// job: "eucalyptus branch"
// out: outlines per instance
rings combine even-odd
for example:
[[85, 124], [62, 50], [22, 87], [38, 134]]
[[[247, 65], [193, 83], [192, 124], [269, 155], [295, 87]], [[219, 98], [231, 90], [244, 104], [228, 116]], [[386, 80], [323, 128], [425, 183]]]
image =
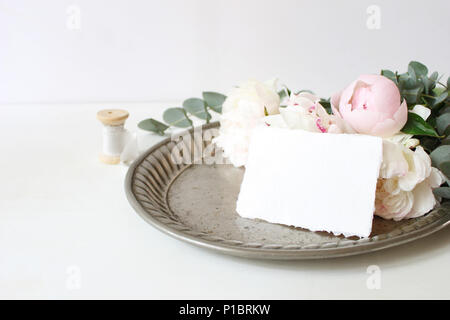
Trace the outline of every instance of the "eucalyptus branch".
[[221, 113], [222, 109], [222, 105], [226, 98], [226, 96], [222, 94], [214, 92], [202, 92], [203, 99], [197, 98], [191, 98], [184, 101], [181, 107], [168, 108], [163, 114], [163, 119], [164, 123], [151, 118], [139, 122], [138, 127], [144, 130], [155, 133], [160, 135], [164, 135], [166, 130], [171, 127], [186, 128], [193, 127], [193, 121], [191, 120], [191, 116], [204, 120], [208, 124], [212, 118], [211, 111]]
[[[439, 74], [435, 71], [428, 77], [428, 68], [415, 60], [409, 63], [407, 72], [402, 74], [388, 70], [382, 70], [381, 74], [395, 82], [399, 89], [402, 98], [405, 99], [410, 110], [419, 103], [430, 109], [430, 115], [426, 120], [411, 112], [408, 113], [408, 120], [401, 132], [411, 134], [416, 138], [420, 140], [420, 144], [425, 150], [429, 152], [434, 167], [438, 168], [447, 178], [447, 185], [449, 180], [450, 174], [450, 102], [449, 98], [450, 76], [447, 81], [447, 84], [443, 84], [440, 80]], [[450, 199], [450, 188], [448, 186], [438, 188], [434, 190], [435, 194], [444, 198]]]

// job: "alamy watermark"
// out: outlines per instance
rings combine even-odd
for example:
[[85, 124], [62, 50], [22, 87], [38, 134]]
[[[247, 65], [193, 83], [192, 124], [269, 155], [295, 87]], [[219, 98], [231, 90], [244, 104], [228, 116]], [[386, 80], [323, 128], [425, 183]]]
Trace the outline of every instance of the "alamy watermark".
[[377, 30], [381, 28], [381, 10], [380, 6], [376, 5], [369, 5], [371, 6], [367, 7], [366, 12], [368, 15], [366, 22], [366, 25], [369, 30]]
[[79, 6], [75, 5], [71, 5], [67, 7], [66, 12], [67, 15], [66, 20], [66, 28], [72, 31], [81, 30], [81, 10]]
[[381, 270], [379, 266], [377, 265], [370, 265], [369, 267], [368, 265], [366, 272], [369, 276], [366, 281], [366, 285], [367, 289], [372, 290], [377, 290], [381, 289]]
[[216, 164], [230, 164], [229, 160], [224, 157], [223, 150], [214, 143], [213, 139], [219, 135], [219, 128], [212, 128], [205, 130], [200, 127], [195, 127], [193, 130], [172, 134], [171, 141], [175, 144], [171, 150], [171, 159], [174, 164], [205, 164], [209, 165]]
[[82, 279], [81, 274], [81, 269], [79, 266], [75, 265], [70, 265], [72, 266], [67, 267], [66, 272], [67, 277], [66, 278], [66, 289], [69, 290], [77, 290], [81, 289], [81, 284]]

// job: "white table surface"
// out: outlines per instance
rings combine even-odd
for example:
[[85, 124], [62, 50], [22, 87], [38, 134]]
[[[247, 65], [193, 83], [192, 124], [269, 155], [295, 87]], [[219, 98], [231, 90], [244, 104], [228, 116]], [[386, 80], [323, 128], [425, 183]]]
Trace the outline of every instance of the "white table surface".
[[[231, 299], [388, 298], [450, 298], [450, 227], [424, 239], [403, 246], [365, 255], [329, 260], [286, 262], [259, 261], [230, 257], [195, 247], [172, 238], [154, 229], [140, 218], [127, 202], [124, 190], [124, 177], [128, 167], [102, 165], [97, 159], [101, 137], [101, 126], [95, 117], [96, 111], [106, 107], [123, 107], [131, 112], [126, 127], [136, 131], [136, 122], [150, 116], [160, 117], [164, 109], [175, 104], [163, 103], [131, 103], [109, 104], [93, 104], [13, 105], [0, 107], [2, 116], [0, 134], [0, 298], [47, 298], [70, 299], [89, 298]], [[366, 283], [369, 275], [366, 271], [369, 265], [378, 265], [381, 271], [381, 289], [368, 289]]]

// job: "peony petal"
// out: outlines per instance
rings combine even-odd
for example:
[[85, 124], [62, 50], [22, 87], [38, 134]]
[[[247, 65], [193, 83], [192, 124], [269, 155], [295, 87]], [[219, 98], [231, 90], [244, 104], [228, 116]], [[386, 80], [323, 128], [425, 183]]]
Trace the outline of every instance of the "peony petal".
[[401, 103], [401, 98], [399, 90], [396, 84], [391, 80], [383, 76], [377, 76], [377, 80], [370, 86], [370, 90], [371, 94], [369, 96], [368, 109], [374, 111], [385, 114], [386, 118], [392, 118], [397, 111], [398, 107]]
[[428, 108], [421, 105], [415, 105], [411, 111], [409, 111], [418, 115], [424, 120], [426, 121], [430, 115], [431, 114], [431, 110]]
[[397, 221], [402, 219], [410, 212], [414, 202], [414, 197], [412, 192], [407, 192], [401, 191], [401, 192], [394, 194], [385, 193], [381, 199], [378, 197], [380, 196], [377, 192], [376, 209], [375, 214], [385, 219], [393, 219]]
[[274, 91], [276, 92], [278, 87], [278, 78], [272, 78], [274, 79], [267, 80], [263, 82], [263, 83], [269, 87]]
[[399, 132], [403, 127], [406, 123], [408, 114], [407, 104], [405, 99], [400, 107], [394, 115], [393, 119], [388, 119], [375, 125], [369, 134], [384, 137], [390, 137]]
[[301, 129], [314, 132], [320, 132], [316, 126], [314, 117], [308, 113], [305, 109], [293, 106], [289, 106], [284, 108], [280, 108], [280, 113], [284, 121], [289, 128], [294, 129]]
[[291, 95], [291, 96], [288, 102], [288, 106], [290, 106], [300, 108], [308, 109], [315, 104], [315, 102], [303, 96]]
[[330, 102], [332, 110], [334, 115], [341, 117], [341, 115], [338, 109], [339, 109], [339, 105], [342, 92], [342, 91], [335, 93], [331, 98]]
[[327, 132], [330, 133], [337, 134], [344, 133], [342, 129], [337, 125], [335, 124], [331, 124], [333, 125], [330, 125]]
[[439, 170], [433, 167], [431, 168], [431, 172], [427, 180], [427, 181], [431, 188], [436, 188], [442, 185], [446, 180], [446, 179], [443, 173]]
[[332, 119], [332, 120], [342, 133], [346, 133], [353, 134], [357, 132], [351, 127], [351, 126], [348, 122], [338, 116], [334, 116], [333, 114]]
[[386, 140], [383, 140], [383, 159], [380, 170], [380, 178], [387, 179], [406, 175], [408, 171], [409, 166], [407, 161], [404, 156], [403, 152], [404, 148], [401, 144], [396, 144]]
[[424, 181], [416, 186], [412, 192], [414, 196], [414, 202], [413, 206], [411, 210], [405, 218], [414, 218], [419, 217], [427, 213], [434, 208], [436, 204], [436, 200], [431, 188], [427, 182], [428, 181]]
[[343, 106], [340, 107], [340, 111], [343, 119], [347, 121], [356, 132], [364, 134], [372, 134], [372, 130], [379, 122], [383, 120], [379, 117], [383, 115], [382, 114], [368, 110], [359, 109], [351, 110], [351, 105], [348, 105], [343, 108]]
[[283, 118], [281, 114], [276, 114], [278, 115], [270, 115], [263, 118], [262, 121], [267, 125], [274, 127], [283, 128], [287, 128], [287, 125]]
[[384, 76], [381, 76], [376, 74], [363, 74], [365, 75], [360, 75], [357, 80], [360, 80], [365, 82], [370, 85], [374, 84], [381, 79], [379, 78], [382, 77], [384, 78]]
[[342, 114], [342, 107], [348, 105], [350, 102], [354, 92], [354, 89], [358, 81], [356, 81], [358, 80], [354, 81], [346, 88], [341, 92], [339, 103], [339, 110]]
[[409, 167], [408, 172], [405, 176], [399, 178], [399, 185], [401, 189], [406, 191], [410, 191], [419, 183], [423, 181], [430, 175], [431, 171], [431, 159], [421, 146], [418, 146], [414, 152], [408, 149], [404, 149], [404, 155]]
[[315, 95], [308, 92], [302, 92], [297, 95], [297, 97], [301, 98], [299, 97], [305, 98], [313, 102], [314, 103], [319, 101], [321, 99]]
[[328, 120], [329, 120], [330, 116], [325, 109], [320, 103], [316, 103], [315, 106], [315, 111], [318, 117], [322, 119], [323, 123], [324, 122]]

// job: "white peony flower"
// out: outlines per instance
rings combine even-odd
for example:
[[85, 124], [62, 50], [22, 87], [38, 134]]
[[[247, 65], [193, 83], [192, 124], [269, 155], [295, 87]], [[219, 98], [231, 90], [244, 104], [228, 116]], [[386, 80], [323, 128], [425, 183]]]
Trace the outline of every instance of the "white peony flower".
[[414, 218], [419, 217], [425, 214], [434, 208], [437, 203], [436, 199], [432, 191], [432, 189], [439, 187], [445, 180], [444, 176], [439, 170], [435, 168], [431, 168], [431, 172], [428, 178], [416, 186], [412, 191], [414, 198], [414, 203], [412, 209], [405, 218]]
[[401, 190], [398, 186], [398, 180], [394, 179], [379, 179], [378, 181], [376, 194], [375, 207], [375, 214], [385, 219], [389, 219], [400, 220], [408, 214], [411, 210], [413, 206], [414, 201], [414, 197], [412, 192], [405, 191]]
[[222, 108], [221, 123], [219, 135], [214, 141], [219, 147], [223, 148], [225, 157], [229, 158], [230, 162], [237, 167], [245, 165], [247, 160], [248, 148], [253, 129], [259, 124], [261, 120], [267, 113], [271, 115], [279, 113], [280, 99], [276, 89], [276, 82], [266, 83], [250, 80], [236, 88], [234, 88], [225, 101]]
[[415, 152], [402, 143], [396, 143], [387, 139], [383, 141], [383, 161], [380, 170], [380, 176], [377, 187], [376, 196], [376, 209], [375, 214], [386, 219], [393, 219], [397, 221], [406, 218], [412, 218], [422, 216], [434, 208], [436, 201], [432, 189], [440, 186], [444, 181], [443, 175], [435, 168], [431, 168], [431, 159], [421, 146], [416, 146]]
[[263, 120], [269, 125], [274, 125], [278, 127], [286, 127], [292, 129], [300, 129], [313, 132], [324, 133], [336, 133], [353, 132], [353, 130], [341, 119], [333, 115], [328, 114], [321, 104], [319, 102], [320, 99], [315, 95], [305, 92], [297, 94], [292, 93], [287, 102], [287, 106], [280, 108], [280, 115], [267, 117]]

